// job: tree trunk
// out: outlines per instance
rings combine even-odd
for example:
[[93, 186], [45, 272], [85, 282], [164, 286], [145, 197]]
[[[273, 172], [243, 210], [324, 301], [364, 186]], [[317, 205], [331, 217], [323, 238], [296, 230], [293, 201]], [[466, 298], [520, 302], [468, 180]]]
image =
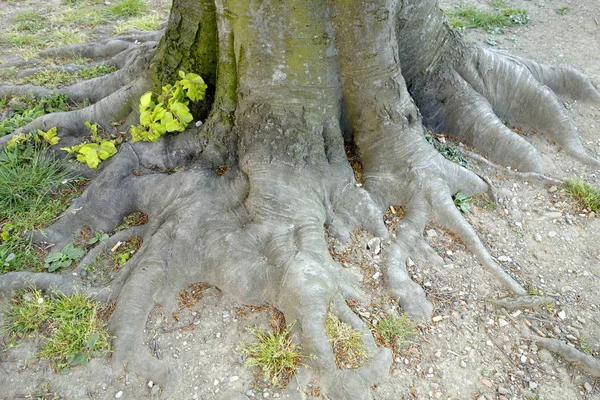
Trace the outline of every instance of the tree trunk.
[[[600, 95], [587, 79], [572, 70], [556, 69], [473, 46], [449, 28], [436, 0], [326, 0], [175, 0], [169, 22], [161, 42], [147, 41], [144, 62], [131, 69], [137, 80], [87, 109], [61, 121], [46, 117], [28, 127], [59, 125], [66, 135], [77, 137], [75, 125], [88, 118], [107, 125], [127, 114], [144, 90], [175, 81], [179, 70], [201, 74], [209, 86], [206, 99], [193, 109], [195, 118], [205, 123], [176, 136], [167, 136], [156, 144], [125, 144], [47, 234], [60, 249], [84, 226], [111, 231], [125, 215], [138, 210], [148, 214], [150, 223], [139, 229], [145, 244], [111, 285], [110, 298], [118, 301], [110, 322], [116, 336], [114, 362], [151, 376], [163, 386], [177, 381], [175, 371], [166, 370], [141, 344], [140, 334], [154, 305], [174, 306], [175, 294], [191, 282], [205, 281], [249, 304], [272, 304], [295, 326], [305, 352], [316, 356], [309, 362], [329, 398], [368, 398], [370, 387], [385, 377], [391, 363], [390, 350], [377, 348], [368, 327], [348, 308], [347, 299], [365, 299], [359, 282], [330, 258], [324, 226], [341, 240], [349, 240], [351, 232], [362, 227], [387, 240], [383, 273], [386, 292], [400, 303], [403, 312], [420, 321], [428, 322], [432, 309], [421, 287], [410, 279], [405, 267], [408, 257], [422, 264], [442, 261], [421, 237], [425, 225], [432, 220], [457, 234], [490, 272], [514, 296], [527, 292], [497, 264], [452, 202], [458, 191], [470, 195], [491, 189], [481, 177], [443, 158], [425, 139], [423, 124], [433, 130], [455, 136], [492, 159], [536, 174], [542, 171], [541, 161], [532, 145], [505, 127], [501, 119], [527, 128], [544, 131], [582, 161], [599, 165], [581, 146], [574, 127], [553, 92], [596, 101]], [[330, 311], [363, 333], [370, 359], [357, 370], [337, 370], [333, 351], [323, 327]], [[407, 214], [397, 231], [388, 233], [382, 219], [386, 209], [399, 203]], [[364, 185], [357, 183], [345, 152], [345, 142], [356, 145], [362, 162]], [[176, 174], [160, 173], [149, 164], [167, 169], [183, 166]], [[106, 43], [104, 56], [118, 44]], [[1, 282], [20, 279], [10, 274]], [[135, 121], [136, 111], [126, 121]]]

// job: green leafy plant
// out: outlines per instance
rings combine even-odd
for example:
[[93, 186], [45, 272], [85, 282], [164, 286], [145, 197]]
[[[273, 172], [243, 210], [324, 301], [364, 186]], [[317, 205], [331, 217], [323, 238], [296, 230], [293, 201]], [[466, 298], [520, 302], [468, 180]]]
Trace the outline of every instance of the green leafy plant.
[[138, 16], [144, 13], [146, 9], [146, 5], [145, 5], [143, 0], [123, 0], [110, 7], [109, 12], [110, 17], [120, 18], [127, 17]]
[[103, 242], [109, 238], [109, 237], [110, 236], [103, 231], [102, 230], [95, 232], [95, 233], [94, 237], [90, 238], [86, 243], [90, 245]]
[[247, 331], [257, 338], [257, 342], [251, 343], [243, 343], [238, 348], [240, 352], [246, 359], [246, 365], [253, 367], [258, 367], [262, 372], [265, 380], [269, 381], [274, 385], [285, 387], [300, 364], [301, 365], [303, 356], [298, 348], [291, 340], [290, 327], [280, 332], [267, 331], [256, 328], [249, 328]]
[[90, 140], [68, 148], [62, 148], [60, 149], [76, 156], [77, 161], [87, 164], [89, 168], [95, 169], [99, 166], [100, 162], [105, 160], [111, 157], [117, 153], [116, 143], [116, 139], [104, 139], [98, 132], [98, 124], [92, 124], [87, 120], [84, 125], [89, 128], [92, 134]]
[[[8, 247], [4, 245], [0, 245], [0, 274], [16, 270], [15, 269], [15, 253], [11, 251]], [[10, 224], [5, 224], [8, 225]]]
[[44, 259], [45, 263], [45, 267], [49, 272], [53, 272], [59, 269], [71, 266], [73, 262], [79, 260], [86, 253], [81, 249], [75, 247], [74, 243], [70, 243], [59, 252], [52, 252]]
[[198, 101], [204, 98], [207, 86], [199, 75], [192, 73], [186, 73], [179, 71], [180, 80], [176, 81], [174, 85], [167, 85], [162, 87], [162, 94], [158, 95], [148, 91], [141, 97], [139, 109], [140, 113], [140, 124], [131, 127], [130, 132], [132, 136], [133, 142], [142, 141], [156, 142], [161, 136], [168, 132], [182, 132], [193, 119], [192, 115], [188, 107], [189, 101]]
[[37, 100], [31, 97], [18, 98], [8, 115], [0, 122], [0, 137], [13, 133], [17, 129], [31, 122], [35, 119], [45, 114], [58, 111], [66, 111], [70, 109], [67, 96], [60, 94], [53, 94], [41, 98]]
[[454, 203], [457, 208], [461, 213], [465, 214], [469, 214], [470, 208], [470, 197], [460, 191], [453, 196]]
[[435, 149], [447, 159], [460, 165], [468, 169], [470, 168], [470, 162], [461, 152], [459, 148], [448, 143], [446, 139], [438, 139], [434, 138], [432, 134], [428, 132], [425, 132], [425, 137], [428, 142], [433, 145]]

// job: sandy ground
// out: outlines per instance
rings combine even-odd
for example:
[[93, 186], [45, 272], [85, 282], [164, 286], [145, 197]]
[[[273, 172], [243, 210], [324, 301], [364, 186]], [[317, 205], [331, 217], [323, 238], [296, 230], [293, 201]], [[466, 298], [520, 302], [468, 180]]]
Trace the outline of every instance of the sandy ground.
[[[428, 227], [426, 238], [444, 256], [445, 266], [439, 267], [418, 264], [411, 268], [414, 278], [424, 286], [441, 320], [421, 329], [417, 345], [397, 358], [388, 380], [372, 390], [375, 399], [600, 399], [600, 383], [525, 339], [526, 330], [535, 329], [550, 337], [578, 342], [583, 339], [596, 356], [600, 355], [600, 219], [582, 212], [561, 189], [522, 181], [475, 165], [479, 172], [490, 177], [498, 192], [500, 203], [497, 209], [486, 207], [482, 202], [474, 204], [468, 217], [495, 257], [527, 287], [555, 298], [555, 307], [544, 310], [506, 311], [494, 308], [490, 301], [506, 295], [454, 236], [435, 226]], [[142, 340], [146, 343], [158, 343], [162, 360], [180, 372], [182, 381], [172, 399], [305, 398], [306, 383], [296, 380], [285, 390], [268, 386], [243, 364], [236, 349], [239, 343], [253, 339], [244, 328], [257, 325], [265, 327], [270, 315], [266, 311], [239, 313], [239, 305], [217, 290], [210, 289], [193, 308], [181, 311], [177, 322], [170, 313], [159, 311], [151, 316]], [[495, 41], [498, 48], [545, 63], [574, 66], [600, 83], [600, 2], [580, 0], [512, 0], [509, 4], [527, 9], [532, 18], [529, 25], [506, 29], [505, 35], [492, 35], [479, 30], [466, 32], [467, 38], [483, 46], [489, 46], [488, 39]], [[38, 361], [33, 353], [40, 345], [33, 340], [1, 354], [0, 370], [0, 398], [35, 398], [45, 392], [69, 399], [112, 399], [121, 391], [124, 399], [156, 398], [160, 390], [157, 385], [150, 389], [147, 381], [123, 371], [112, 371], [104, 359], [93, 360], [86, 368], [76, 368], [68, 376], [54, 373], [47, 362]], [[600, 173], [577, 163], [540, 135], [531, 135], [527, 138], [541, 151], [548, 174], [556, 178], [581, 177], [600, 187]], [[593, 154], [600, 155], [600, 106], [569, 101], [565, 103], [581, 131], [583, 141]], [[377, 262], [366, 249], [367, 235], [359, 235], [354, 252], [358, 256]], [[9, 15], [14, 7], [35, 7], [37, 2], [0, 2], [4, 15]], [[442, 6], [449, 9], [459, 1], [443, 1]], [[564, 16], [554, 10], [566, 6], [570, 9]], [[359, 274], [363, 273], [356, 265], [349, 265]], [[483, 1], [470, 1], [474, 4], [488, 4]], [[376, 299], [379, 291], [371, 291]]]

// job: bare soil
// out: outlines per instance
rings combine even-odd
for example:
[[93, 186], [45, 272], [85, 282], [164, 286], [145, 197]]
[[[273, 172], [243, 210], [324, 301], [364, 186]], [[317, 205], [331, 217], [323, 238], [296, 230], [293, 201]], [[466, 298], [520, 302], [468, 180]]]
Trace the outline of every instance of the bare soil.
[[[414, 279], [423, 285], [435, 306], [435, 322], [420, 329], [416, 344], [398, 356], [387, 381], [373, 389], [375, 399], [600, 399], [600, 381], [590, 377], [527, 340], [528, 330], [586, 346], [597, 357], [600, 353], [600, 218], [582, 210], [562, 189], [519, 180], [475, 164], [474, 169], [491, 179], [497, 190], [500, 204], [494, 209], [480, 199], [473, 200], [469, 219], [494, 256], [523, 284], [533, 293], [542, 293], [555, 298], [555, 305], [546, 309], [507, 311], [495, 308], [491, 301], [506, 294], [476, 262], [473, 255], [452, 235], [436, 226], [430, 226], [424, 235], [445, 260], [443, 268], [416, 264], [410, 269]], [[266, 328], [271, 315], [268, 310], [251, 310], [237, 304], [214, 288], [207, 288], [194, 306], [178, 311], [157, 309], [149, 318], [143, 341], [161, 360], [180, 372], [182, 380], [172, 399], [308, 398], [312, 382], [297, 378], [285, 389], [271, 387], [246, 366], [236, 349], [239, 343], [253, 340], [245, 328], [256, 325]], [[480, 30], [467, 30], [466, 37], [482, 46], [491, 46], [546, 63], [573, 66], [600, 83], [600, 2], [584, 0], [510, 0], [509, 5], [528, 10], [532, 21], [527, 25], [506, 29], [505, 35], [493, 35]], [[0, 352], [0, 398], [29, 398], [102, 399], [114, 399], [121, 391], [123, 399], [159, 398], [160, 388], [139, 377], [111, 369], [104, 358], [92, 360], [87, 367], [74, 368], [68, 375], [55, 374], [48, 362], [35, 358], [40, 343], [32, 339]], [[600, 173], [577, 163], [539, 133], [526, 136], [541, 152], [548, 175], [559, 178], [580, 177], [600, 188]], [[378, 290], [379, 280], [374, 278], [380, 258], [367, 249], [368, 233], [357, 233], [352, 249], [331, 241], [337, 251], [348, 250], [349, 257], [345, 267], [360, 275], [376, 301], [381, 301]], [[600, 106], [565, 101], [587, 147], [596, 156], [600, 155]], [[6, 28], [15, 12], [27, 9], [46, 10], [53, 2], [31, 0], [27, 2], [2, 1], [0, 27]], [[443, 0], [441, 5], [449, 10], [460, 2]], [[487, 6], [486, 1], [466, 0], [467, 4]], [[10, 294], [1, 292], [0, 300], [5, 304]], [[564, 16], [555, 11], [562, 7], [570, 7]], [[6, 61], [15, 52], [3, 51]]]

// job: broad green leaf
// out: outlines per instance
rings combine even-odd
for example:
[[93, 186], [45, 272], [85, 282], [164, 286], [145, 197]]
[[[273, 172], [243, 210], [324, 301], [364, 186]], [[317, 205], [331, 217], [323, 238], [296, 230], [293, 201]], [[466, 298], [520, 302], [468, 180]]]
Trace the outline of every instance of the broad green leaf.
[[152, 103], [152, 92], [146, 92], [145, 94], [141, 96], [140, 101], [140, 112], [143, 109], [149, 108]]
[[62, 253], [58, 252], [51, 252], [53, 253], [48, 254], [45, 259], [44, 258], [45, 263], [50, 263], [55, 262], [59, 260], [63, 257]]
[[114, 140], [111, 140], [107, 141], [103, 141], [100, 145], [100, 147], [98, 151], [98, 155], [101, 160], [105, 160], [117, 153], [117, 149], [116, 149]]
[[98, 333], [94, 333], [90, 335], [85, 344], [85, 346], [91, 349], [93, 349], [96, 345], [99, 338], [99, 334]]

